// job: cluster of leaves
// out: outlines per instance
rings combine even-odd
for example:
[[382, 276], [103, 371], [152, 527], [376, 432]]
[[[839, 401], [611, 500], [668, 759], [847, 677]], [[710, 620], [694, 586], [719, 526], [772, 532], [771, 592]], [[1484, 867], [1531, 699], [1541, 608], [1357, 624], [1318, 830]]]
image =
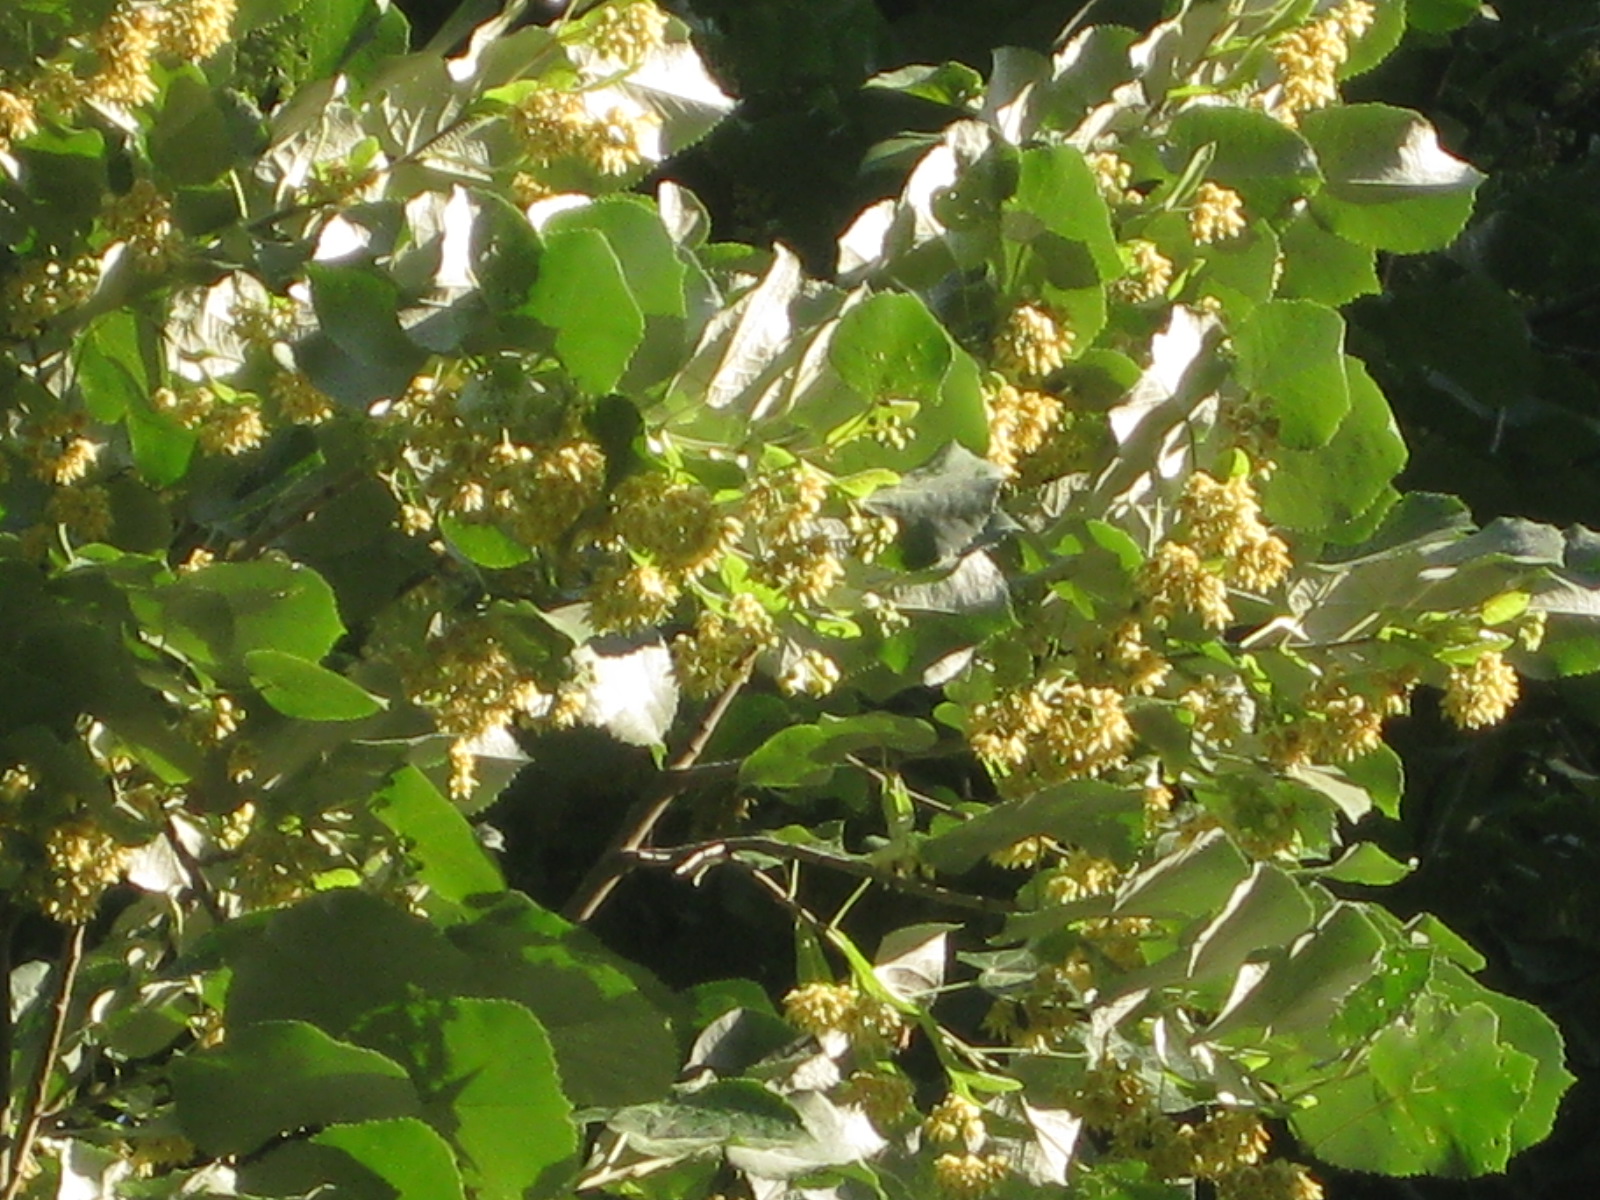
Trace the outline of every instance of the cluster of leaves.
[[[326, 1183], [352, 1195], [511, 1196], [601, 1187], [661, 1198], [720, 1191], [1004, 1195], [1066, 1181], [1086, 1194], [1315, 1196], [1306, 1167], [1269, 1154], [1271, 1121], [1326, 1163], [1399, 1175], [1491, 1172], [1547, 1133], [1569, 1077], [1550, 1021], [1473, 980], [1481, 960], [1436, 920], [1401, 922], [1347, 889], [1396, 881], [1408, 868], [1351, 835], [1368, 811], [1396, 813], [1403, 783], [1381, 725], [1426, 684], [1464, 728], [1503, 718], [1523, 676], [1582, 674], [1596, 667], [1595, 537], [1507, 519], [1477, 530], [1460, 503], [1392, 487], [1406, 454], [1381, 390], [1346, 348], [1339, 304], [1378, 290], [1376, 255], [1441, 248], [1464, 227], [1479, 178], [1411, 111], [1338, 102], [1338, 80], [1376, 65], [1404, 33], [1406, 4], [1194, 0], [1152, 29], [1071, 30], [1053, 55], [1001, 50], [989, 80], [958, 64], [903, 69], [872, 82], [941, 109], [942, 131], [899, 143], [915, 161], [901, 194], [867, 208], [840, 240], [838, 279], [809, 278], [792, 250], [720, 243], [686, 188], [635, 184], [731, 111], [679, 22], [642, 0], [578, 6], [549, 28], [491, 19], [456, 58], [404, 53], [405, 24], [377, 0], [201, 0], [29, 1], [0, 88], [5, 684], [0, 715], [7, 926], [45, 916], [68, 930], [59, 956], [11, 972], [16, 1104], [1, 1194], [302, 1195]], [[737, 870], [795, 919], [801, 982], [784, 1009], [737, 983], [675, 995], [504, 885], [469, 823], [525, 758], [512, 734], [581, 724], [660, 751], [661, 770], [568, 912], [585, 919], [626, 869]], [[973, 922], [897, 930], [870, 960], [803, 886], [817, 872], [925, 898]], [[691, 788], [731, 801], [705, 842], [649, 845], [665, 805]], [[981, 1029], [949, 1009], [949, 992], [985, 998]]]

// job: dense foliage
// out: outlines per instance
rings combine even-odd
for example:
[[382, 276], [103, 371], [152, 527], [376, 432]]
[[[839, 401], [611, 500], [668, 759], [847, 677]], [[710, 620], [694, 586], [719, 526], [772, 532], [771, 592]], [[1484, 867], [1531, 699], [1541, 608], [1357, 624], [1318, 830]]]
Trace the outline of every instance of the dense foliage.
[[[1548, 1133], [1570, 1078], [1550, 1019], [1474, 979], [1484, 960], [1436, 918], [1399, 919], [1369, 898], [1411, 868], [1357, 835], [1363, 817], [1398, 814], [1403, 778], [1383, 729], [1425, 687], [1462, 730], [1500, 724], [1529, 681], [1600, 669], [1595, 535], [1505, 518], [1477, 528], [1463, 503], [1393, 486], [1408, 456], [1383, 391], [1347, 347], [1341, 305], [1382, 291], [1377, 264], [1453, 243], [1482, 180], [1415, 111], [1340, 98], [1414, 27], [1448, 31], [1478, 11], [1453, 0], [1191, 0], [1149, 30], [1074, 21], [1051, 54], [1000, 49], [988, 78], [959, 62], [895, 69], [869, 82], [919, 114], [874, 160], [904, 182], [849, 223], [830, 278], [809, 274], [793, 249], [713, 241], [705, 208], [661, 165], [734, 111], [681, 21], [640, 0], [577, 6], [549, 27], [492, 18], [454, 53], [408, 53], [405, 20], [380, 0], [28, 0], [10, 10], [0, 50], [0, 351], [3, 355], [4, 859], [12, 1107], [0, 1195], [511, 1196], [603, 1189], [633, 1196], [1016, 1195], [1053, 1183], [1087, 1196], [1316, 1197], [1315, 1163], [1399, 1176], [1491, 1173]], [[793, 926], [797, 982], [778, 1005], [748, 979], [670, 989], [581, 930], [629, 871], [743, 879]], [[505, 886], [483, 815], [515, 770], [534, 796], [596, 732], [619, 767], [611, 839], [559, 916]], [[920, 917], [862, 947], [850, 915], [864, 895], [914, 899]]]

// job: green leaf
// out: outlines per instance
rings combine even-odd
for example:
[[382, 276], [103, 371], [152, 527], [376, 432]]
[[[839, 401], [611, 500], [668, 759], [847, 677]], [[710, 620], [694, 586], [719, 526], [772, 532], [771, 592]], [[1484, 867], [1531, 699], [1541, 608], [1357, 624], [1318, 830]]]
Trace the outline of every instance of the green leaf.
[[230, 1030], [226, 1043], [219, 1051], [178, 1056], [170, 1066], [179, 1127], [206, 1153], [217, 1156], [251, 1153], [276, 1136], [308, 1125], [417, 1114], [420, 1101], [403, 1067], [375, 1051], [339, 1041], [314, 1026], [298, 1021], [272, 1021]]
[[665, 1094], [682, 1061], [666, 1006], [672, 997], [649, 973], [609, 952], [592, 936], [514, 892], [503, 897], [475, 921], [454, 926], [447, 937], [469, 958], [473, 993], [515, 1000], [532, 1010], [550, 1036], [565, 1093], [575, 1105], [608, 1107], [644, 1101]]
[[296, 347], [296, 358], [318, 388], [349, 406], [363, 408], [374, 400], [400, 394], [426, 359], [426, 352], [404, 334], [398, 319], [399, 291], [392, 279], [371, 267], [310, 263], [305, 267], [320, 328], [319, 332]]
[[1399, 755], [1393, 748], [1385, 744], [1343, 765], [1345, 776], [1365, 791], [1378, 811], [1391, 819], [1397, 819], [1404, 790], [1404, 767]]
[[983, 77], [968, 65], [958, 62], [947, 62], [937, 65], [917, 64], [878, 74], [868, 79], [862, 87], [896, 92], [953, 108], [964, 109], [983, 92]]
[[614, 196], [555, 215], [544, 228], [547, 242], [571, 230], [591, 230], [602, 234], [614, 252], [634, 301], [645, 316], [685, 317], [685, 266], [667, 229], [654, 207], [635, 197]]
[[1464, 26], [1479, 17], [1483, 10], [1480, 0], [1407, 0], [1406, 11], [1407, 20], [1412, 27], [1428, 33], [1447, 33]]
[[804, 1136], [804, 1124], [790, 1102], [754, 1080], [719, 1080], [697, 1090], [684, 1092], [671, 1099], [627, 1108], [613, 1115], [607, 1125], [614, 1131], [626, 1134], [632, 1144], [645, 1153], [677, 1155], [715, 1146], [773, 1147], [791, 1144]]
[[955, 560], [985, 541], [1005, 519], [997, 508], [1005, 472], [960, 444], [951, 443], [923, 466], [906, 474], [899, 484], [875, 492], [862, 506], [871, 512], [894, 517], [900, 526], [900, 547], [906, 566], [913, 570]]
[[[1046, 231], [1085, 248], [1097, 274], [1085, 283], [1116, 279], [1123, 270], [1108, 209], [1091, 172], [1080, 151], [1067, 145], [1028, 149], [1020, 155], [1016, 192], [1004, 203], [1006, 236], [1018, 241], [1029, 241]], [[1085, 344], [1093, 333], [1078, 330]]]
[[140, 324], [132, 312], [120, 310], [98, 318], [79, 340], [76, 361], [76, 382], [88, 411], [96, 420], [109, 423], [121, 420], [129, 411], [138, 411], [148, 390], [148, 377], [140, 347]]
[[555, 331], [557, 353], [580, 387], [597, 394], [612, 390], [645, 335], [644, 315], [628, 284], [626, 273], [605, 235], [591, 228], [552, 233], [547, 239], [537, 278], [526, 305], [526, 312]]
[[1261, 488], [1263, 510], [1269, 522], [1297, 530], [1316, 532], [1352, 521], [1375, 502], [1407, 462], [1407, 448], [1385, 397], [1360, 360], [1345, 356], [1345, 375], [1348, 385], [1349, 410], [1326, 445], [1313, 450], [1285, 449], [1275, 454], [1276, 470]]
[[351, 721], [373, 715], [387, 707], [387, 701], [368, 692], [350, 680], [309, 660], [278, 650], [264, 649], [247, 652], [244, 659], [251, 683], [273, 709], [292, 718], [311, 721]]
[[444, 900], [460, 904], [476, 894], [503, 892], [505, 884], [500, 872], [456, 805], [447, 800], [419, 770], [409, 766], [402, 768], [373, 800], [374, 812], [381, 821], [404, 840], [408, 853], [417, 865], [416, 879]]
[[745, 758], [740, 768], [740, 781], [750, 786], [778, 788], [817, 785], [829, 779], [835, 767], [862, 751], [885, 749], [917, 754], [930, 748], [938, 739], [928, 722], [884, 712], [870, 712], [848, 717], [825, 716], [819, 724], [794, 726], [778, 732]]
[[1240, 382], [1250, 391], [1271, 400], [1283, 446], [1306, 451], [1327, 445], [1351, 409], [1344, 351], [1345, 324], [1337, 312], [1309, 301], [1287, 300], [1262, 303], [1245, 318], [1234, 337]]
[[362, 1028], [361, 1035], [407, 1066], [423, 1099], [423, 1117], [459, 1150], [462, 1179], [471, 1193], [486, 1200], [521, 1200], [548, 1170], [571, 1159], [579, 1146], [571, 1106], [562, 1092], [549, 1038], [529, 1009], [508, 999], [449, 998], [410, 1001], [394, 1010], [378, 1013]]
[[178, 652], [212, 671], [243, 672], [245, 656], [255, 650], [273, 650], [315, 663], [323, 659], [344, 631], [332, 590], [316, 572], [292, 563], [264, 560], [252, 562], [217, 563], [180, 576], [176, 581], [150, 594], [134, 597], [135, 609], [147, 631]]
[[1313, 925], [1314, 913], [1309, 899], [1289, 873], [1271, 864], [1255, 863], [1248, 877], [1237, 884], [1215, 917], [1198, 932], [1188, 950], [1187, 975], [1192, 980], [1201, 980], [1220, 972], [1233, 973], [1260, 948], [1287, 945]]
[[312, 1136], [314, 1145], [342, 1152], [382, 1181], [396, 1200], [464, 1200], [462, 1178], [447, 1142], [432, 1127], [417, 1119], [407, 1117], [391, 1120], [334, 1125]]
[[1244, 857], [1221, 830], [1212, 830], [1175, 853], [1167, 856], [1127, 879], [1117, 893], [1114, 909], [1120, 914], [1166, 917], [1175, 916], [1189, 919], [1217, 910], [1239, 884], [1249, 876], [1250, 869]]
[[178, 185], [202, 185], [214, 182], [233, 165], [236, 157], [233, 126], [203, 74], [195, 66], [187, 66], [175, 75], [167, 87], [160, 113], [147, 138], [152, 161], [171, 182]]
[[1337, 308], [1361, 296], [1379, 293], [1382, 287], [1376, 272], [1376, 252], [1369, 247], [1357, 245], [1329, 231], [1307, 210], [1297, 215], [1279, 234], [1283, 256], [1283, 271], [1279, 284], [1279, 293], [1283, 298], [1311, 300]]
[[1340, 882], [1372, 886], [1389, 886], [1406, 877], [1415, 869], [1416, 860], [1406, 863], [1400, 862], [1372, 843], [1363, 842], [1352, 847], [1328, 867], [1317, 869], [1316, 874], [1319, 878]]
[[1534, 1079], [1512, 1128], [1511, 1154], [1543, 1141], [1552, 1131], [1562, 1097], [1578, 1078], [1564, 1066], [1565, 1046], [1559, 1027], [1545, 1013], [1530, 1003], [1489, 989], [1476, 982], [1457, 966], [1444, 964], [1435, 972], [1435, 988], [1458, 1004], [1480, 1003], [1492, 1009], [1499, 1018], [1501, 1036], [1519, 1051], [1532, 1056], [1537, 1064]]
[[168, 487], [180, 481], [187, 473], [197, 440], [197, 436], [169, 418], [141, 406], [128, 410], [126, 422], [134, 464], [145, 481], [156, 487]]
[[1023, 799], [1001, 803], [930, 839], [922, 848], [923, 859], [938, 870], [952, 874], [963, 874], [992, 852], [1006, 848], [1026, 838], [1041, 835], [1053, 837], [1115, 861], [1127, 861], [1144, 822], [1141, 791], [1096, 780], [1076, 780], [1045, 789]]
[[1273, 1036], [1321, 1029], [1343, 1004], [1346, 997], [1373, 976], [1385, 944], [1384, 936], [1358, 905], [1342, 902], [1335, 904], [1312, 932], [1272, 958], [1266, 974], [1251, 986], [1237, 988], [1213, 1023], [1201, 1035], [1204, 1040], [1218, 1040], [1252, 1027]]
[[1432, 996], [1423, 996], [1407, 1019], [1392, 1024], [1376, 1037], [1360, 1068], [1311, 1089], [1306, 1104], [1291, 1116], [1292, 1131], [1314, 1155], [1339, 1167], [1398, 1176], [1429, 1174], [1451, 1177], [1471, 1177], [1504, 1170], [1512, 1150], [1514, 1129], [1534, 1077], [1536, 1060], [1501, 1041], [1497, 1013], [1481, 1002], [1458, 1009]]
[[1358, 244], [1399, 253], [1415, 253], [1447, 247], [1466, 224], [1482, 173], [1440, 148], [1434, 128], [1416, 113], [1379, 104], [1333, 107], [1304, 115], [1301, 130], [1317, 152], [1327, 184], [1310, 202], [1310, 211], [1336, 234]]
[[506, 569], [521, 565], [533, 559], [533, 552], [494, 524], [469, 522], [447, 514], [441, 517], [439, 523], [440, 529], [452, 546], [473, 563], [491, 569]]
[[1296, 201], [1315, 190], [1320, 181], [1317, 159], [1306, 139], [1263, 111], [1225, 106], [1200, 106], [1187, 109], [1173, 121], [1169, 133], [1173, 161], [1182, 165], [1207, 146], [1214, 148], [1205, 176], [1240, 193], [1249, 215], [1274, 219]]

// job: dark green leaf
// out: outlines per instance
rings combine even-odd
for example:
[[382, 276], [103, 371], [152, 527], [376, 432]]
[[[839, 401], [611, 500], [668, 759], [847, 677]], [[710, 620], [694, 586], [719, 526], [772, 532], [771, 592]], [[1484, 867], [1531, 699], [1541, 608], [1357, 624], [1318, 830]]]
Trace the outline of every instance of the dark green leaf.
[[444, 1139], [423, 1121], [408, 1117], [390, 1120], [334, 1125], [310, 1139], [318, 1146], [342, 1152], [384, 1182], [395, 1200], [463, 1200], [465, 1194], [456, 1161]]
[[949, 874], [961, 874], [975, 866], [984, 856], [1036, 835], [1050, 836], [1116, 861], [1127, 861], [1143, 821], [1143, 803], [1140, 791], [1095, 780], [1078, 780], [1051, 787], [1020, 800], [1004, 802], [930, 839], [923, 847], [923, 856], [930, 865]]
[[207, 1153], [218, 1156], [251, 1153], [277, 1135], [310, 1125], [418, 1114], [419, 1098], [402, 1066], [375, 1051], [336, 1040], [318, 1028], [300, 1021], [271, 1021], [231, 1030], [225, 1045], [217, 1051], [179, 1056], [171, 1066], [178, 1121], [185, 1134]]
[[247, 652], [244, 659], [251, 683], [273, 709], [292, 718], [311, 721], [349, 721], [367, 717], [387, 707], [387, 703], [348, 679], [309, 660], [278, 650], [264, 649]]
[[577, 229], [548, 236], [538, 275], [525, 311], [555, 331], [557, 354], [581, 387], [592, 393], [610, 392], [627, 366], [645, 333], [644, 315], [628, 284], [626, 273], [605, 235], [593, 229]]
[[1311, 212], [1337, 235], [1358, 244], [1395, 252], [1412, 253], [1442, 248], [1454, 240], [1471, 213], [1474, 193], [1483, 176], [1471, 166], [1441, 149], [1432, 125], [1415, 113], [1375, 103], [1330, 108], [1305, 115], [1301, 130], [1316, 150], [1327, 184], [1311, 201]]
[[417, 879], [435, 894], [452, 903], [460, 903], [475, 895], [503, 891], [505, 881], [456, 805], [449, 802], [419, 770], [408, 766], [399, 771], [374, 801], [374, 813], [405, 842], [408, 853], [417, 864]]
[[1251, 391], [1271, 400], [1282, 444], [1291, 449], [1308, 450], [1325, 446], [1344, 420], [1351, 406], [1344, 351], [1345, 323], [1335, 311], [1309, 301], [1271, 301], [1256, 307], [1240, 326], [1234, 337], [1240, 382]]
[[1427, 995], [1418, 1001], [1409, 1018], [1379, 1033], [1359, 1070], [1342, 1072], [1338, 1078], [1312, 1089], [1309, 1104], [1296, 1110], [1290, 1121], [1296, 1136], [1318, 1157], [1340, 1167], [1400, 1176], [1428, 1174], [1467, 1178], [1505, 1169], [1513, 1146], [1513, 1132], [1535, 1074], [1536, 1060], [1501, 1041], [1498, 1016], [1486, 1004], [1474, 1003], [1460, 1009]]
[[1277, 469], [1262, 487], [1263, 510], [1271, 522], [1293, 529], [1314, 532], [1354, 520], [1378, 498], [1407, 462], [1407, 449], [1385, 397], [1359, 360], [1346, 356], [1345, 363], [1350, 409], [1327, 444], [1315, 450], [1286, 449], [1276, 454]]
[[1222, 106], [1198, 106], [1187, 109], [1174, 120], [1169, 131], [1174, 161], [1181, 166], [1206, 147], [1214, 148], [1205, 176], [1238, 192], [1244, 199], [1247, 214], [1274, 220], [1288, 206], [1314, 190], [1320, 181], [1317, 160], [1304, 138], [1264, 111]]
[[1406, 15], [1409, 24], [1415, 28], [1430, 33], [1447, 33], [1466, 25], [1478, 17], [1484, 9], [1479, 0], [1407, 0]]

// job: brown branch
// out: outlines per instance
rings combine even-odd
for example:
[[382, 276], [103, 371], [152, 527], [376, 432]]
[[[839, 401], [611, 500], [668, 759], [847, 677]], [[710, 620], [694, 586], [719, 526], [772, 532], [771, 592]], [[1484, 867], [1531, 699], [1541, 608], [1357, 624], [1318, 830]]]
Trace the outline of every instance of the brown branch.
[[584, 923], [592, 918], [621, 880], [635, 864], [627, 857], [643, 846], [676, 797], [695, 779], [692, 770], [738, 694], [749, 680], [757, 656], [751, 653], [742, 660], [733, 679], [706, 712], [688, 744], [657, 778], [657, 784], [633, 805], [613, 842], [595, 863], [563, 910], [563, 915], [575, 923]]
[[638, 865], [664, 867], [687, 874], [734, 861], [740, 852], [762, 854], [784, 860], [835, 870], [950, 907], [984, 914], [1007, 915], [1016, 910], [1006, 902], [959, 892], [937, 885], [898, 876], [863, 860], [763, 836], [730, 837], [700, 844], [650, 850], [640, 848], [626, 853]]
[[15, 1032], [11, 1017], [12, 999], [11, 983], [13, 943], [20, 916], [19, 910], [7, 902], [0, 918], [0, 1130], [9, 1130], [11, 1109], [12, 1063]]
[[58, 967], [57, 990], [52, 1002], [50, 1027], [43, 1050], [19, 1112], [17, 1131], [6, 1158], [6, 1181], [0, 1192], [0, 1200], [14, 1200], [27, 1177], [27, 1169], [43, 1116], [43, 1110], [50, 1079], [58, 1061], [68, 1019], [76, 977], [84, 955], [86, 925], [81, 923], [72, 927]]

